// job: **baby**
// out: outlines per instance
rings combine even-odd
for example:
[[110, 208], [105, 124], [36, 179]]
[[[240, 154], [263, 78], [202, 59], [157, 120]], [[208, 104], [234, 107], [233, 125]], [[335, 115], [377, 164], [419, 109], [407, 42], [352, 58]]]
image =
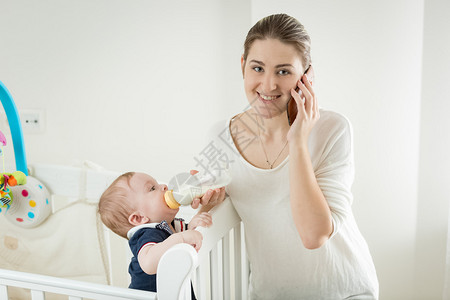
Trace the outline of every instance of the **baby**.
[[202, 234], [194, 229], [199, 226], [207, 227], [212, 224], [212, 217], [207, 211], [214, 207], [213, 203], [201, 207], [188, 225], [183, 219], [175, 217], [179, 209], [170, 209], [164, 201], [164, 194], [168, 189], [166, 185], [160, 184], [152, 177], [144, 173], [128, 172], [120, 176], [105, 190], [100, 199], [98, 209], [102, 222], [115, 233], [129, 240], [129, 244], [133, 255], [129, 268], [131, 279], [130, 288], [156, 292], [156, 271], [161, 256], [172, 246], [179, 243], [187, 243], [193, 246], [197, 251], [201, 248]]

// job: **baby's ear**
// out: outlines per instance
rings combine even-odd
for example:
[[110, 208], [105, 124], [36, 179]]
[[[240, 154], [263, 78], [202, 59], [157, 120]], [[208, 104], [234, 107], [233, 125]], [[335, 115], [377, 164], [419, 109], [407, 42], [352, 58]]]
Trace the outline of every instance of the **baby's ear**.
[[128, 220], [131, 225], [136, 226], [143, 224], [145, 224], [149, 222], [149, 218], [140, 214], [141, 213], [137, 212], [138, 211], [134, 212], [129, 216]]

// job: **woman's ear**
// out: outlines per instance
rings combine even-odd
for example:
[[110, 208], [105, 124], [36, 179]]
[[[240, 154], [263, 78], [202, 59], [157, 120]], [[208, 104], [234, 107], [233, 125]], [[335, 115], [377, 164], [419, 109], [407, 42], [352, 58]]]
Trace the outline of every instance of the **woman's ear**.
[[143, 224], [149, 223], [150, 219], [148, 217], [141, 215], [138, 211], [134, 212], [129, 216], [128, 220], [131, 225], [136, 226]]
[[245, 65], [246, 61], [244, 59], [244, 55], [242, 55], [241, 58], [241, 66], [243, 78], [244, 78], [244, 77], [245, 72], [244, 74]]

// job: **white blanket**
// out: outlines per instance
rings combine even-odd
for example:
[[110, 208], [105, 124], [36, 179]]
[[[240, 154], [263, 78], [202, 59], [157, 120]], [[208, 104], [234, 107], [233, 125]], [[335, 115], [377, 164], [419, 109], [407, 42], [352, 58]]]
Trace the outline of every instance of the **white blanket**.
[[[103, 284], [108, 284], [107, 260], [104, 247], [101, 221], [96, 213], [97, 203], [75, 202], [59, 210], [53, 214], [43, 223], [35, 228], [26, 229], [15, 226], [6, 220], [3, 214], [0, 214], [0, 268], [84, 281]], [[27, 299], [26, 292], [20, 289], [8, 289], [10, 299]], [[48, 297], [52, 299], [57, 299], [57, 297]]]

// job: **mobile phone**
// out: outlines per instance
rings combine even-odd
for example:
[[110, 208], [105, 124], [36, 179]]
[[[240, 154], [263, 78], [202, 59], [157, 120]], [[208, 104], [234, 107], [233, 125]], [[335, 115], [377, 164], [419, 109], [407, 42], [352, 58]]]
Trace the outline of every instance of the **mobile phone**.
[[[298, 112], [297, 105], [296, 101], [291, 97], [287, 104], [287, 115], [289, 126], [291, 126], [295, 120], [296, 117]], [[313, 69], [310, 64], [309, 66], [304, 73], [308, 75], [308, 78], [314, 79], [314, 73]], [[297, 86], [295, 90], [297, 92], [299, 92], [299, 87]]]

